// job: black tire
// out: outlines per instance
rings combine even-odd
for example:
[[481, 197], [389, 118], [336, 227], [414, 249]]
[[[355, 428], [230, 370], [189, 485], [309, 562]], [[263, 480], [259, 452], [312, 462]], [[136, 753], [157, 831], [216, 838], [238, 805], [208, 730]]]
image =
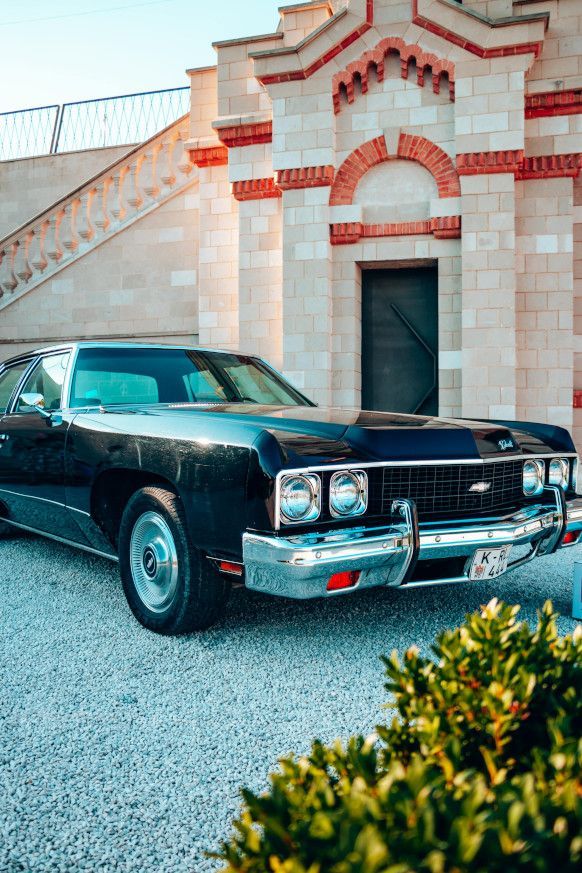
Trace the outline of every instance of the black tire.
[[6, 539], [10, 537], [14, 532], [15, 528], [11, 525], [1, 520], [0, 521], [0, 539]]
[[122, 516], [119, 535], [119, 551], [120, 571], [124, 592], [133, 614], [143, 626], [159, 634], [176, 635], [206, 629], [216, 622], [223, 611], [230, 591], [230, 581], [222, 576], [211, 561], [192, 545], [181, 502], [175, 493], [160, 487], [145, 487], [136, 492], [129, 501]]

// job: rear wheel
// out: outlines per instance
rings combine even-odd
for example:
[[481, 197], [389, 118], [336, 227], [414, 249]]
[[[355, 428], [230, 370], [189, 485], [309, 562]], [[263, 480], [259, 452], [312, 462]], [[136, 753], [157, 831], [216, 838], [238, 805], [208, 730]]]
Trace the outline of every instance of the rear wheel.
[[207, 628], [215, 622], [222, 612], [228, 598], [231, 583], [217, 572], [213, 564], [192, 545], [180, 499], [171, 491], [156, 486], [139, 489], [130, 499], [123, 514], [119, 537], [119, 554], [122, 583], [130, 608], [140, 623], [150, 630], [163, 634], [180, 634]]
[[10, 534], [14, 532], [14, 527], [11, 525], [1, 520], [0, 521], [0, 539], [9, 538]]

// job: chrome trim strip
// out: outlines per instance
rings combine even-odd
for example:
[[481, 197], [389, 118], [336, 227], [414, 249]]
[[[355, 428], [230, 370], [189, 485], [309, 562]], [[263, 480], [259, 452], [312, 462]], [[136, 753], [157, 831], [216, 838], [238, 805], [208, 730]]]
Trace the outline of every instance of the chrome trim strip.
[[28, 494], [20, 492], [16, 492], [9, 489], [4, 488], [0, 488], [0, 494], [8, 494], [25, 499], [30, 499], [52, 504], [64, 508], [68, 508], [65, 503], [38, 496]]
[[63, 384], [61, 402], [62, 409], [66, 410], [70, 409], [70, 395], [72, 383], [72, 377], [79, 350], [78, 343], [71, 348], [67, 369], [67, 370]]
[[543, 461], [549, 458], [576, 458], [578, 454], [570, 452], [562, 452], [560, 453], [550, 453], [542, 455], [527, 455], [519, 454], [508, 456], [488, 458], [458, 459], [418, 460], [390, 461], [364, 462], [358, 461], [342, 464], [318, 465], [314, 466], [310, 465], [300, 468], [286, 468], [278, 473], [286, 475], [301, 472], [333, 471], [347, 469], [374, 468], [380, 467], [409, 466], [468, 465], [508, 462], [522, 460], [539, 460]]
[[[446, 577], [441, 579], [431, 580], [421, 580], [409, 582], [401, 586], [401, 590], [405, 590], [411, 588], [432, 587], [442, 585], [465, 583], [474, 584], [476, 583], [464, 575], [462, 576]], [[531, 561], [538, 556], [539, 544], [536, 545], [529, 554], [508, 565], [502, 576], [511, 571]]]
[[57, 536], [11, 520], [2, 518], [1, 521], [15, 527], [40, 536], [72, 547], [118, 563], [119, 559], [117, 555], [112, 555], [94, 548]]
[[0, 488], [0, 493], [8, 494], [25, 499], [31, 499], [48, 503], [53, 504], [79, 514], [81, 514], [87, 517], [91, 517], [90, 513], [62, 502], [53, 500], [35, 495], [28, 494], [20, 492], [15, 492], [11, 490], [3, 488]]

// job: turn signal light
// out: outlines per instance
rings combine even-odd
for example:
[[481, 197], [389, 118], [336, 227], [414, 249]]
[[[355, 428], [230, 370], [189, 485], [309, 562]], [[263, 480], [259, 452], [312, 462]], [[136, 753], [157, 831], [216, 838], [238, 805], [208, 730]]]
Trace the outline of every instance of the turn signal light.
[[580, 536], [581, 531], [571, 531], [566, 533], [562, 541], [562, 546], [571, 545], [576, 543]]
[[225, 561], [219, 561], [219, 567], [222, 572], [229, 573], [235, 575], [242, 575], [243, 569], [242, 565], [231, 562]]
[[354, 587], [357, 583], [361, 575], [361, 571], [348, 571], [335, 574], [331, 576], [327, 585], [327, 591], [339, 590]]

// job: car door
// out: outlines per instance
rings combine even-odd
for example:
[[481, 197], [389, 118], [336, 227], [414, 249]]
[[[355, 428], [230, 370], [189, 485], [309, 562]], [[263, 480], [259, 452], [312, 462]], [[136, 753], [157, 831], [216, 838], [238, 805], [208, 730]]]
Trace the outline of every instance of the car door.
[[[71, 417], [62, 413], [62, 395], [70, 354], [68, 350], [41, 356], [17, 387], [17, 395], [13, 397], [0, 422], [0, 498], [7, 508], [8, 518], [31, 529], [68, 539], [83, 539], [65, 506], [65, 449], [67, 432]], [[22, 394], [42, 395], [41, 405], [50, 416], [45, 415], [22, 401]]]

